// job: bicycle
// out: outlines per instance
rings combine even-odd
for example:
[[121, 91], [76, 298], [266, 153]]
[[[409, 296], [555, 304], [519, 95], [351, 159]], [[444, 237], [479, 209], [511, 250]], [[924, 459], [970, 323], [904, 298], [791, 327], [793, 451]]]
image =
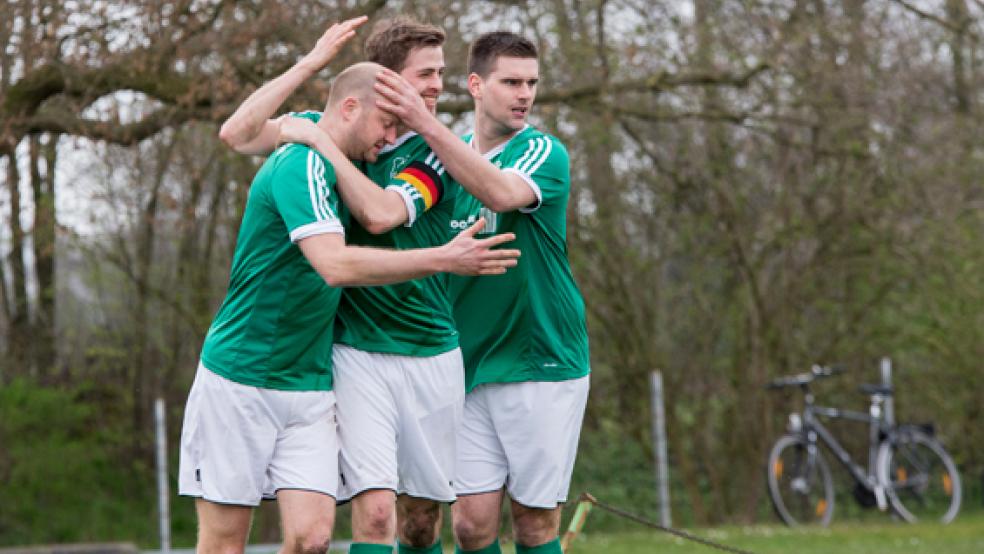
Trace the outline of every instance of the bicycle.
[[[863, 384], [858, 389], [870, 397], [869, 413], [817, 406], [809, 385], [817, 379], [840, 373], [840, 369], [814, 365], [810, 372], [776, 379], [767, 385], [768, 390], [797, 386], [806, 398], [801, 412], [790, 413], [788, 431], [775, 442], [770, 451], [767, 464], [769, 494], [777, 514], [789, 527], [804, 524], [830, 525], [834, 509], [834, 487], [830, 469], [818, 445], [822, 443], [848, 471], [855, 481], [855, 497], [865, 505], [875, 505], [883, 512], [889, 508], [906, 522], [937, 520], [945, 524], [953, 520], [959, 511], [962, 496], [961, 481], [955, 464], [940, 442], [934, 438], [932, 427], [928, 425], [895, 424], [883, 415], [883, 403], [893, 395], [892, 386]], [[819, 420], [817, 416], [869, 423], [868, 463], [866, 468], [858, 464]]]

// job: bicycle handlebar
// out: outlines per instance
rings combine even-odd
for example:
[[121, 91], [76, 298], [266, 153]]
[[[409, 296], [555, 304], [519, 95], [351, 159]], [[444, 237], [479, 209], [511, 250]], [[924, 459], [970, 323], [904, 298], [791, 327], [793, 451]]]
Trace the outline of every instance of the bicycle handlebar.
[[775, 389], [793, 386], [804, 386], [821, 377], [828, 377], [845, 371], [843, 367], [838, 365], [823, 366], [818, 364], [814, 364], [809, 372], [778, 378], [770, 382], [766, 386], [767, 389]]

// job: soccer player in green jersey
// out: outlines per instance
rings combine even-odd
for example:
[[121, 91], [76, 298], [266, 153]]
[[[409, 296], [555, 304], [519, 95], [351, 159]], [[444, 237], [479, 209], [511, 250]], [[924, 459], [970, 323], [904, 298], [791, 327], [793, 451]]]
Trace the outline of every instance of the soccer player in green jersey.
[[518, 553], [559, 553], [560, 505], [566, 501], [589, 385], [589, 357], [583, 300], [573, 278], [567, 257], [566, 214], [570, 185], [568, 153], [561, 141], [526, 124], [539, 82], [537, 51], [531, 42], [510, 32], [494, 32], [480, 36], [470, 47], [468, 88], [475, 101], [475, 130], [460, 140], [435, 118], [417, 98], [412, 87], [391, 72], [382, 72], [377, 90], [387, 99], [379, 105], [419, 132], [465, 189], [458, 196], [450, 231], [458, 233], [483, 216], [487, 223], [483, 233], [515, 232], [523, 256], [516, 269], [501, 277], [451, 278], [450, 290], [466, 368], [467, 393], [462, 431], [459, 437], [455, 486], [459, 501], [453, 506], [454, 529], [459, 552], [499, 553], [499, 516], [505, 493], [509, 496]]
[[[309, 553], [326, 551], [331, 536], [338, 479], [335, 399], [332, 378], [332, 349], [335, 314], [343, 286], [388, 284], [448, 271], [470, 274], [499, 274], [513, 264], [517, 251], [490, 250], [504, 241], [476, 240], [470, 235], [438, 247], [401, 251], [345, 246], [344, 235], [345, 208], [338, 201], [332, 164], [305, 145], [285, 144], [268, 157], [253, 181], [237, 239], [228, 292], [205, 338], [198, 370], [188, 399], [182, 431], [178, 492], [195, 497], [199, 523], [198, 552], [241, 553], [245, 548], [252, 511], [262, 498], [276, 498], [280, 504], [285, 552]], [[321, 128], [351, 159], [371, 161], [395, 138], [396, 119], [375, 107], [372, 87], [381, 65], [365, 62], [346, 69], [333, 82]]]
[[[388, 287], [346, 289], [341, 302], [334, 365], [338, 411], [342, 482], [340, 499], [353, 498], [353, 554], [388, 551], [396, 535], [400, 552], [439, 552], [440, 503], [454, 501], [455, 440], [463, 411], [464, 371], [444, 278], [430, 277]], [[457, 188], [424, 140], [407, 129], [401, 130], [395, 144], [382, 150], [377, 161], [362, 168], [371, 180], [344, 159], [335, 142], [303, 118], [268, 119], [311, 69], [293, 68], [252, 95], [226, 124], [230, 145], [240, 151], [264, 151], [277, 133], [314, 146], [332, 162], [338, 177], [340, 195], [354, 216], [347, 235], [354, 243], [399, 249], [424, 247], [445, 241]], [[368, 58], [402, 74], [411, 84], [415, 95], [432, 114], [442, 89], [444, 32], [404, 17], [380, 22], [365, 44]], [[322, 40], [302, 63], [317, 58], [322, 67], [331, 58]]]

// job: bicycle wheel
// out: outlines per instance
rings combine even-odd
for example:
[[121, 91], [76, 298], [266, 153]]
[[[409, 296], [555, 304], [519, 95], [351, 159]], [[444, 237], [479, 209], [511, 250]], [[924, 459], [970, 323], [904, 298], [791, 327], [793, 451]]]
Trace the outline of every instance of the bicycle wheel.
[[886, 495], [894, 511], [907, 522], [913, 523], [920, 520], [948, 523], [954, 519], [959, 510], [962, 497], [961, 481], [953, 460], [937, 440], [917, 429], [903, 429], [898, 435], [880, 446], [877, 461], [878, 479], [886, 487]]
[[784, 435], [778, 439], [772, 448], [768, 460], [768, 485], [770, 497], [778, 515], [788, 526], [809, 525], [827, 526], [831, 522], [834, 506], [834, 492], [830, 469], [815, 444], [812, 449], [802, 437], [794, 435]]

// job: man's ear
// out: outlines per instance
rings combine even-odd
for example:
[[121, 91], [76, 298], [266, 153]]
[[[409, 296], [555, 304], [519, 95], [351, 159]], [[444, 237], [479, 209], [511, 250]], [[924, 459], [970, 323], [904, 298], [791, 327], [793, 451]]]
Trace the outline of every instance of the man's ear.
[[471, 95], [474, 99], [481, 99], [481, 90], [483, 82], [482, 78], [476, 73], [471, 73], [468, 77], [467, 82], [468, 90]]
[[350, 96], [343, 99], [340, 105], [340, 114], [344, 121], [350, 122], [356, 120], [360, 113], [362, 107], [359, 99], [353, 96]]

